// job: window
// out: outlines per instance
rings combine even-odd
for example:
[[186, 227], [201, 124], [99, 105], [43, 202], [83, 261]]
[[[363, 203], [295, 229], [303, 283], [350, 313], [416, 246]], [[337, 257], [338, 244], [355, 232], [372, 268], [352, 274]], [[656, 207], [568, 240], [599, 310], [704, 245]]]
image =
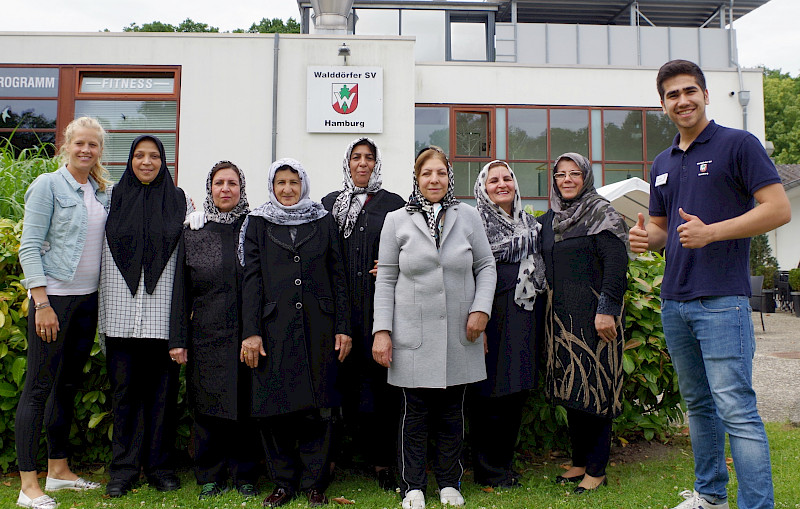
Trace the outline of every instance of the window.
[[78, 70], [78, 91], [74, 105], [74, 117], [94, 116], [107, 131], [104, 160], [114, 182], [118, 181], [125, 169], [132, 141], [139, 135], [151, 134], [159, 138], [164, 144], [168, 167], [176, 179], [177, 133], [178, 103], [177, 98], [177, 70], [134, 70], [129, 68], [116, 70], [90, 68]]
[[442, 146], [454, 166], [457, 196], [466, 199], [472, 198], [474, 181], [483, 165], [497, 156], [508, 162], [517, 176], [521, 197], [538, 209], [547, 208], [547, 199], [550, 193], [552, 161], [564, 152], [578, 152], [588, 157], [592, 163], [596, 187], [635, 177], [649, 179], [647, 171], [656, 155], [671, 145], [676, 129], [667, 116], [655, 108], [570, 107], [556, 106], [495, 106], [417, 105], [415, 133], [417, 150], [430, 143]]
[[7, 140], [15, 150], [44, 146], [48, 155], [54, 156], [55, 150], [58, 109], [59, 69], [54, 67], [0, 67], [0, 144]]

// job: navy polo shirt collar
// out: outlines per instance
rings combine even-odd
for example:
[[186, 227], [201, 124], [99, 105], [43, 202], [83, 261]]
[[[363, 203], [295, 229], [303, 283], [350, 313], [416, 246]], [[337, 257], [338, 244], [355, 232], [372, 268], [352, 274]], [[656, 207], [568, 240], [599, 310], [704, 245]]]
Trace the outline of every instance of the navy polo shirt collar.
[[[708, 124], [704, 129], [690, 145], [687, 149], [687, 153], [695, 144], [705, 143], [709, 141], [719, 127], [713, 120], [710, 120]], [[671, 147], [672, 152], [678, 151], [683, 152], [679, 146], [681, 133], [678, 133], [673, 140], [673, 143]]]

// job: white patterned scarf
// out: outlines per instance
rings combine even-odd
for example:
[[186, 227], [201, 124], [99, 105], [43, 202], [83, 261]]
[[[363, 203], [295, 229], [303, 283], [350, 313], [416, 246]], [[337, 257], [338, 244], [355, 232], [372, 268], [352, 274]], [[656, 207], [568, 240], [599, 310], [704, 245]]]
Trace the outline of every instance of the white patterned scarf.
[[[244, 222], [240, 233], [238, 251], [239, 262], [244, 266], [244, 239], [250, 217], [255, 216], [262, 217], [273, 224], [294, 226], [311, 222], [324, 217], [328, 212], [321, 203], [312, 201], [309, 197], [310, 191], [309, 177], [300, 162], [291, 158], [285, 158], [274, 161], [270, 167], [268, 177], [268, 201], [250, 212]], [[301, 195], [298, 203], [288, 206], [281, 204], [275, 195], [273, 182], [276, 173], [282, 166], [288, 166], [297, 171], [301, 181]]]
[[[333, 204], [332, 213], [344, 238], [348, 238], [352, 232], [364, 203], [357, 195], [364, 194], [374, 194], [382, 188], [381, 170], [382, 158], [376, 144], [369, 138], [359, 138], [350, 143], [345, 152], [343, 163], [343, 189]], [[366, 187], [356, 187], [351, 176], [350, 157], [355, 146], [366, 142], [374, 151], [375, 165]]]
[[[546, 289], [546, 283], [544, 265], [540, 247], [540, 234], [541, 226], [534, 217], [523, 210], [517, 179], [513, 171], [507, 163], [495, 160], [485, 165], [477, 177], [473, 191], [477, 201], [476, 207], [480, 214], [496, 261], [520, 264], [514, 296], [515, 303], [527, 311], [533, 309], [537, 295]], [[490, 199], [486, 190], [486, 184], [489, 174], [489, 168], [499, 163], [506, 167], [513, 178], [515, 193], [511, 215]]]
[[448, 180], [448, 188], [443, 198], [438, 203], [442, 208], [435, 212], [433, 203], [426, 199], [422, 194], [420, 190], [416, 174], [413, 170], [413, 190], [405, 207], [410, 212], [421, 212], [425, 215], [428, 227], [432, 237], [435, 240], [437, 248], [440, 247], [440, 235], [441, 227], [445, 213], [447, 208], [460, 202], [454, 196], [454, 174], [452, 166], [443, 151], [437, 147], [432, 146], [422, 150], [418, 155], [417, 158], [426, 150], [434, 150], [442, 154], [447, 162]]
[[[220, 161], [210, 170], [207, 178], [206, 187], [207, 194], [204, 203], [204, 212], [207, 221], [225, 224], [233, 224], [240, 216], [248, 214], [250, 211], [245, 189], [245, 177], [242, 171], [234, 164], [229, 161]], [[220, 169], [235, 169], [238, 173], [240, 184], [240, 197], [239, 201], [232, 210], [225, 212], [220, 211], [214, 203], [212, 193], [212, 178], [215, 171], [220, 165], [227, 165]]]

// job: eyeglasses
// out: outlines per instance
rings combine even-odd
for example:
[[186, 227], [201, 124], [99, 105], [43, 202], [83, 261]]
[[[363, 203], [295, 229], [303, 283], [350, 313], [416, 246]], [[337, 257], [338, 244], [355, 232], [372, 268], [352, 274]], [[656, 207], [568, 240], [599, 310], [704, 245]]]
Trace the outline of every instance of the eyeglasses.
[[558, 172], [553, 174], [554, 179], [557, 181], [563, 181], [568, 175], [572, 181], [583, 177], [583, 173], [580, 171], [574, 170], [576, 171], [564, 172]]

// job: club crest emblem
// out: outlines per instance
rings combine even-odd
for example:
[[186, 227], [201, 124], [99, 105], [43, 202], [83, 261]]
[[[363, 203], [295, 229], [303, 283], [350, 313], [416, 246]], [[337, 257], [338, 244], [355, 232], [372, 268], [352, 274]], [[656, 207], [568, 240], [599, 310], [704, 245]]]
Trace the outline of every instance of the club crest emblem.
[[358, 83], [332, 83], [332, 106], [335, 111], [340, 114], [349, 114], [355, 111], [358, 106]]
[[712, 162], [711, 160], [706, 160], [708, 161], [701, 161], [696, 163], [698, 167], [698, 176], [705, 176], [709, 175], [709, 167]]

